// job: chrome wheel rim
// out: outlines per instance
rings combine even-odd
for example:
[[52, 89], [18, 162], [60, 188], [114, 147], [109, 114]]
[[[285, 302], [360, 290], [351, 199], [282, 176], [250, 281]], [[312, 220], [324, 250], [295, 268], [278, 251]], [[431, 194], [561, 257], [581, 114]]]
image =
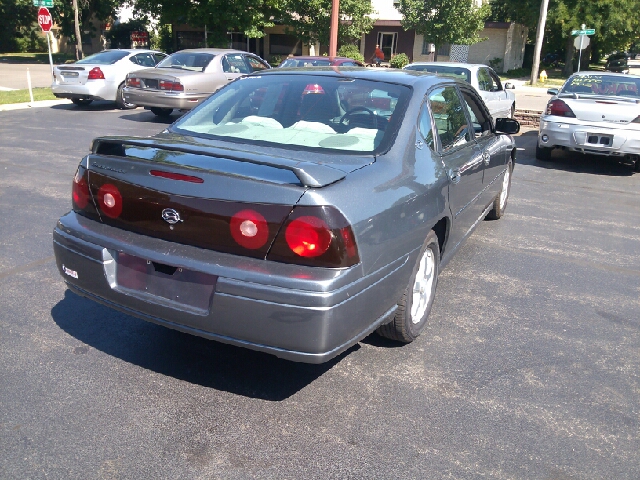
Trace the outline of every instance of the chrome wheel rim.
[[508, 167], [505, 173], [503, 181], [502, 189], [500, 195], [500, 208], [502, 211], [506, 205], [506, 204], [508, 193], [510, 174], [510, 168]]
[[413, 324], [418, 324], [423, 318], [431, 299], [433, 283], [435, 278], [435, 259], [433, 251], [427, 247], [421, 259], [414, 283], [412, 293], [411, 319]]

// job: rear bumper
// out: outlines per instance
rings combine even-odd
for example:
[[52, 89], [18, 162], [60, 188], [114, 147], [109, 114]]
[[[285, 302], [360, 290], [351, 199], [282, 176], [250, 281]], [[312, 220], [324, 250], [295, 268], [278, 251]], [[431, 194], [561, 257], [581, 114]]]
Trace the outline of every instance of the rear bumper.
[[605, 124], [592, 125], [571, 123], [571, 119], [564, 121], [558, 121], [558, 117], [542, 116], [539, 129], [538, 142], [539, 147], [556, 148], [561, 147], [569, 150], [587, 154], [621, 157], [628, 155], [640, 155], [640, 129], [621, 128], [624, 126], [612, 124], [610, 127]]
[[51, 86], [52, 92], [57, 98], [76, 99], [84, 99], [99, 100], [116, 101], [117, 85], [100, 80], [93, 80], [83, 84], [61, 84], [53, 83]]
[[[185, 332], [222, 342], [266, 352], [286, 359], [311, 363], [321, 363], [339, 354], [370, 333], [379, 325], [390, 320], [394, 313], [397, 300], [410, 275], [411, 263], [409, 254], [365, 277], [360, 266], [339, 270], [295, 266], [235, 256], [172, 243], [119, 230], [87, 219], [72, 212], [61, 218], [53, 234], [54, 250], [59, 271], [72, 291], [108, 306], [143, 319]], [[212, 289], [191, 289], [177, 281], [173, 285], [170, 275], [166, 279], [175, 298], [153, 296], [142, 289], [133, 291], [120, 285], [115, 274], [119, 252], [204, 275]], [[182, 301], [181, 292], [195, 300]], [[196, 298], [198, 290], [207, 297]]]
[[149, 108], [153, 107], [160, 108], [168, 108], [184, 110], [189, 110], [197, 106], [209, 97], [212, 93], [195, 93], [173, 92], [168, 92], [156, 90], [145, 90], [134, 88], [125, 87], [123, 91], [124, 98], [126, 102]]

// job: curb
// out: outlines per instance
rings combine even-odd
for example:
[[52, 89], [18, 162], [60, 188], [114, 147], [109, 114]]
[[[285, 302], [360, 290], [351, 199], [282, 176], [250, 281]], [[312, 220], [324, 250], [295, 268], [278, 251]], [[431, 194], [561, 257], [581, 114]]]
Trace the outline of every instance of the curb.
[[0, 111], [7, 111], [24, 109], [33, 108], [37, 108], [50, 107], [63, 104], [70, 104], [72, 101], [65, 99], [58, 100], [47, 100], [31, 102], [24, 103], [6, 104], [0, 105]]
[[543, 113], [542, 111], [534, 110], [516, 110], [515, 113], [514, 118], [520, 122], [521, 126], [531, 127], [534, 128], [538, 128], [539, 124], [540, 118]]

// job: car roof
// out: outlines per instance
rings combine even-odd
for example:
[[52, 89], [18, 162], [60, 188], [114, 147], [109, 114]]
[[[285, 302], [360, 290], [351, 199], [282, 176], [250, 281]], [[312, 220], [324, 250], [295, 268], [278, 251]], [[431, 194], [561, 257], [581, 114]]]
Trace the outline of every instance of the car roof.
[[337, 56], [333, 57], [325, 56], [290, 56], [292, 57], [288, 57], [284, 60], [292, 59], [299, 60], [327, 60], [331, 61], [336, 60], [354, 60], [348, 57]]
[[157, 50], [147, 49], [106, 49], [95, 53], [101, 53], [111, 51], [120, 51], [130, 53], [128, 54], [135, 53], [165, 53]]
[[303, 69], [286, 67], [261, 71], [254, 75], [290, 75], [325, 76], [344, 77], [358, 79], [377, 81], [381, 81], [411, 86], [418, 84], [424, 84], [428, 86], [438, 83], [453, 83], [458, 81], [456, 79], [439, 76], [435, 74], [390, 68], [371, 68], [334, 66], [332, 67], [308, 67]]
[[412, 65], [419, 65], [442, 66], [447, 66], [463, 68], [474, 68], [487, 67], [492, 68], [485, 64], [464, 63], [458, 62], [413, 62], [413, 63], [406, 65], [404, 68], [408, 67]]
[[[235, 53], [250, 54], [250, 52], [234, 49], [210, 48], [195, 48], [191, 49], [186, 49], [180, 50], [174, 53], [208, 53], [216, 55], [228, 53]], [[256, 54], [251, 54], [254, 55]]]

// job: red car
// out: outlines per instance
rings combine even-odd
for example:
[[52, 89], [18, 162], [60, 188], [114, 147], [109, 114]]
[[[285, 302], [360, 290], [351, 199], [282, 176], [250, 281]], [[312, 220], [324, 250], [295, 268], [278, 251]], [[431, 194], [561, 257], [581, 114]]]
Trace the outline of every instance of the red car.
[[342, 57], [310, 56], [298, 56], [286, 58], [280, 65], [280, 67], [307, 67], [330, 66], [355, 67], [364, 67], [365, 65], [361, 62], [350, 58]]

